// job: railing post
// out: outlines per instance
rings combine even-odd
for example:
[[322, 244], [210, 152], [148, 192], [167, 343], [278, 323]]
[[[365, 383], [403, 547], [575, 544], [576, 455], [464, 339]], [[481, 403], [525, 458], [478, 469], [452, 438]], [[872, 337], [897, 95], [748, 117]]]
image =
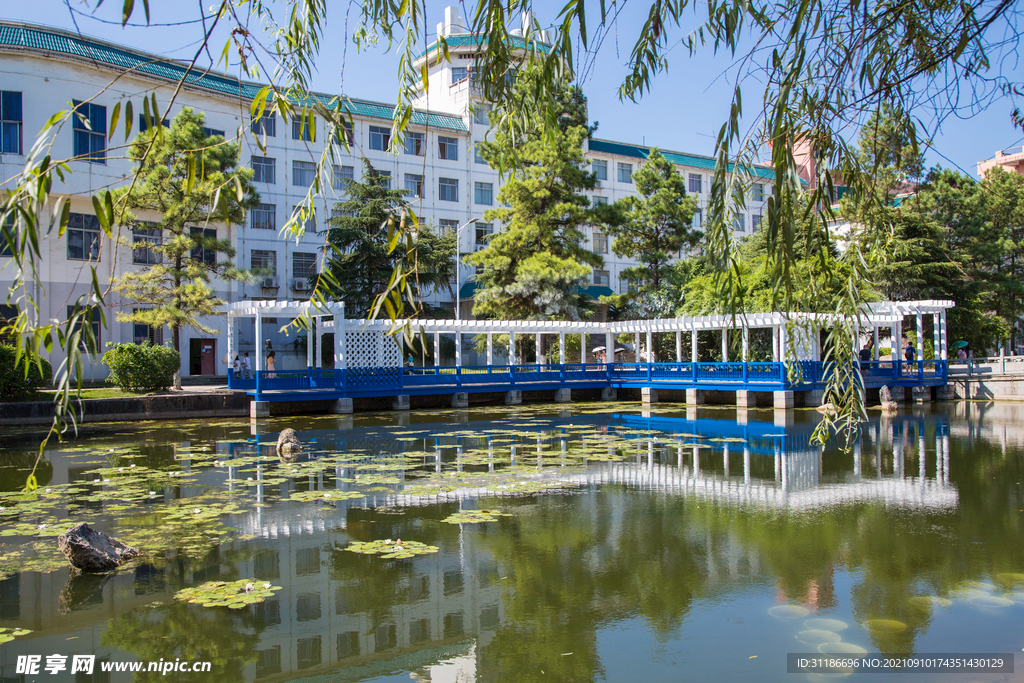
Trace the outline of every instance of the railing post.
[[653, 364], [648, 360], [646, 371], [646, 379], [648, 384], [652, 383], [653, 368]]
[[744, 385], [748, 384], [749, 377], [748, 372], [748, 364], [745, 360], [742, 364], [742, 380]]
[[456, 379], [456, 385], [460, 387], [461, 387], [461, 371], [462, 369], [461, 364], [460, 366], [456, 366], [456, 373], [455, 371]]
[[559, 367], [560, 367], [560, 382], [564, 384], [566, 381], [566, 373], [565, 364], [561, 363]]
[[261, 401], [261, 382], [260, 378], [261, 374], [261, 371], [257, 370], [255, 372], [255, 396], [254, 401]]

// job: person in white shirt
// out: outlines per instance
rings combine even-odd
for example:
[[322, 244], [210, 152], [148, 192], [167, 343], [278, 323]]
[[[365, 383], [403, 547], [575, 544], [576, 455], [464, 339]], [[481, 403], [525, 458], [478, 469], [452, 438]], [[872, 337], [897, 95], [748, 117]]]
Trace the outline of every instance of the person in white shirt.
[[251, 369], [251, 365], [248, 352], [245, 352], [241, 361], [242, 373], [243, 378], [249, 379], [254, 378]]

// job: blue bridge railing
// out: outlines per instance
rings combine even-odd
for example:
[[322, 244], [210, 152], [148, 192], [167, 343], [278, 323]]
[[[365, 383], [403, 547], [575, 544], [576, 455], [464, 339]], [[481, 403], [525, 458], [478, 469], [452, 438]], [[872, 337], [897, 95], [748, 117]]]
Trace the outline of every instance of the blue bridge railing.
[[[497, 365], [478, 367], [418, 367], [279, 370], [244, 372], [237, 376], [229, 369], [229, 388], [255, 394], [258, 399], [296, 400], [296, 394], [317, 394], [321, 397], [346, 397], [544, 389], [569, 387], [586, 388], [607, 386], [625, 388], [651, 387], [770, 391], [791, 389], [806, 390], [822, 388], [831, 376], [833, 365], [818, 361], [799, 361], [799, 372], [791, 374], [785, 364], [775, 362], [677, 363], [551, 364]], [[917, 386], [945, 383], [948, 369], [947, 361], [912, 361], [891, 360], [860, 363], [861, 376], [865, 386], [876, 387], [886, 384]]]

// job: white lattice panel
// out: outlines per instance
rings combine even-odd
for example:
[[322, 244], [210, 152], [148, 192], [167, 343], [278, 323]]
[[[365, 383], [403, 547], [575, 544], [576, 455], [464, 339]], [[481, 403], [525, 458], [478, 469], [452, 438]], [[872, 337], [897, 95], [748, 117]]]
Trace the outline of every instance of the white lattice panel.
[[401, 349], [395, 339], [377, 330], [345, 330], [345, 346], [347, 358], [346, 366], [350, 368], [385, 367], [402, 367]]

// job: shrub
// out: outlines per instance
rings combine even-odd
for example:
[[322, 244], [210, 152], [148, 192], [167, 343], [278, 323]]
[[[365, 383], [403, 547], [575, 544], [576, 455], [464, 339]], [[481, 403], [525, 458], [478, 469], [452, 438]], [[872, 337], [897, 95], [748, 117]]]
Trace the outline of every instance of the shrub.
[[180, 354], [171, 348], [162, 346], [152, 346], [146, 342], [142, 345], [131, 343], [110, 343], [107, 350], [102, 357], [101, 362], [109, 367], [111, 371], [107, 381], [126, 391], [139, 392], [161, 390], [171, 386], [175, 372], [180, 368]]
[[[49, 385], [52, 379], [52, 369], [50, 363], [45, 358], [41, 359], [42, 372], [36, 363], [30, 362], [24, 354], [16, 367], [17, 350], [13, 346], [5, 345], [0, 345], [0, 400], [21, 400], [32, 396], [38, 388]], [[28, 364], [28, 372], [26, 377], [26, 364]]]

